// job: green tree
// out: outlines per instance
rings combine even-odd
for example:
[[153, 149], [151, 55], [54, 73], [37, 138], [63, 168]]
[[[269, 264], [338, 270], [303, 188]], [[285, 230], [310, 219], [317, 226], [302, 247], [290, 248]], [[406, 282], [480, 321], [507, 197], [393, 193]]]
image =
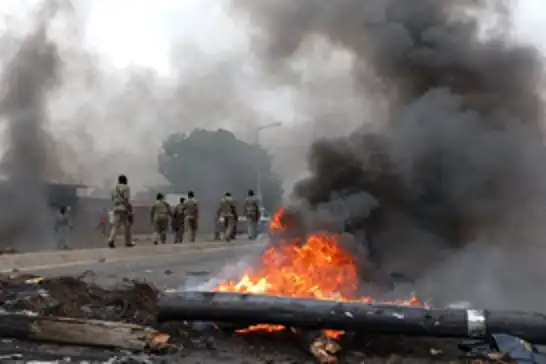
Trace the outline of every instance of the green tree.
[[188, 134], [182, 134], [178, 133], [168, 136], [164, 142], [159, 157], [159, 171], [168, 180], [175, 190], [182, 192], [193, 190], [200, 202], [203, 214], [209, 216], [211, 221], [218, 202], [225, 192], [230, 192], [239, 202], [244, 199], [249, 189], [256, 189], [257, 183], [256, 165], [258, 160], [261, 172], [263, 205], [268, 212], [272, 211], [278, 207], [281, 202], [283, 191], [281, 178], [272, 171], [272, 159], [266, 150], [258, 146], [250, 144], [236, 138], [235, 134], [223, 129], [212, 131], [197, 129]]

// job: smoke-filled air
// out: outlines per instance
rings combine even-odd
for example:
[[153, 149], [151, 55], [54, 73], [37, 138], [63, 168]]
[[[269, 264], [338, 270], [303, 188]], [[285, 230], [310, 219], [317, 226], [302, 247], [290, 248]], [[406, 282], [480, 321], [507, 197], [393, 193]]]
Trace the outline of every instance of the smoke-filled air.
[[3, 242], [24, 247], [38, 240], [45, 246], [50, 239], [49, 228], [51, 223], [47, 205], [47, 197], [42, 183], [51, 176], [63, 174], [54, 153], [47, 129], [48, 125], [47, 96], [61, 83], [62, 63], [57, 46], [50, 38], [50, 25], [53, 20], [72, 9], [65, 4], [50, 2], [35, 13], [32, 26], [25, 35], [8, 34], [3, 37], [3, 51], [10, 54], [2, 70], [1, 81], [2, 92], [0, 104], [0, 111], [7, 136], [7, 145], [1, 165], [4, 187], [0, 196], [0, 202], [3, 207], [0, 213], [0, 238]]
[[[3, 137], [1, 176], [4, 187], [0, 195], [0, 248], [13, 247], [19, 250], [53, 248], [52, 218], [61, 201], [51, 201], [51, 193], [45, 189], [44, 183], [74, 183], [89, 186], [88, 192], [96, 193], [108, 203], [110, 191], [119, 173], [127, 175], [135, 195], [144, 190], [154, 197], [157, 191], [170, 192], [165, 186], [179, 181], [176, 192], [184, 193], [191, 189], [196, 190], [201, 201], [217, 201], [230, 186], [226, 186], [224, 177], [233, 174], [231, 170], [219, 170], [219, 178], [209, 181], [197, 175], [198, 183], [189, 184], [184, 180], [167, 180], [157, 164], [164, 142], [170, 134], [189, 133], [197, 127], [214, 131], [220, 128], [229, 130], [242, 140], [253, 144], [254, 126], [264, 122], [255, 107], [257, 95], [265, 89], [257, 85], [260, 81], [253, 71], [240, 68], [245, 64], [240, 45], [233, 51], [227, 50], [209, 55], [200, 44], [172, 35], [161, 57], [168, 63], [167, 71], [137, 64], [118, 66], [95, 45], [88, 23], [96, 5], [99, 20], [107, 20], [108, 9], [87, 1], [49, 0], [19, 3], [2, 8], [0, 30], [0, 74], [2, 85], [0, 107]], [[94, 229], [97, 211], [89, 211], [88, 219], [75, 225], [77, 230]], [[245, 182], [242, 190], [255, 186]], [[203, 196], [202, 190], [210, 192], [210, 196]]]
[[[234, 0], [234, 8], [249, 19], [254, 28], [254, 50], [261, 58], [266, 69], [282, 81], [297, 59], [317, 41], [330, 44], [330, 52], [342, 50], [350, 55], [350, 70], [355, 83], [354, 93], [367, 102], [367, 113], [361, 115], [361, 127], [346, 137], [316, 141], [309, 152], [308, 163], [311, 175], [296, 184], [293, 195], [321, 216], [328, 215], [343, 228], [354, 233], [368, 245], [373, 260], [382, 274], [402, 271], [417, 278], [422, 293], [447, 299], [468, 299], [488, 306], [537, 308], [546, 296], [533, 291], [531, 282], [544, 280], [543, 260], [546, 256], [543, 225], [546, 214], [546, 151], [543, 141], [543, 58], [535, 48], [518, 44], [511, 39], [510, 1], [360, 0], [322, 1]], [[338, 128], [353, 129], [343, 124], [344, 117], [341, 112], [332, 116]]]
[[[546, 296], [532, 287], [545, 280], [546, 167], [543, 111], [544, 61], [539, 50], [517, 41], [513, 35], [513, 1], [463, 0], [229, 0], [213, 2], [209, 16], [221, 14], [226, 23], [210, 22], [190, 41], [171, 36], [165, 49], [165, 69], [134, 65], [119, 67], [88, 43], [87, 19], [100, 2], [38, 1], [18, 15], [2, 16], [0, 44], [0, 110], [4, 136], [1, 176], [8, 182], [0, 194], [0, 246], [48, 248], [52, 214], [43, 181], [74, 180], [109, 192], [118, 174], [127, 174], [133, 191], [148, 188], [153, 192], [184, 192], [195, 189], [212, 226], [216, 203], [230, 188], [240, 200], [257, 183], [253, 152], [261, 153], [265, 164], [271, 164], [265, 150], [252, 149], [257, 126], [282, 121], [282, 127], [265, 130], [260, 140], [273, 156], [274, 171], [283, 177], [297, 211], [304, 211], [302, 221], [324, 228], [351, 233], [370, 256], [370, 281], [382, 281], [399, 272], [416, 281], [419, 296], [448, 300], [469, 300], [479, 306], [539, 309]], [[214, 158], [203, 158], [219, 140], [241, 150], [236, 162], [219, 147]], [[264, 197], [269, 191], [266, 176], [280, 196], [279, 176], [270, 171], [264, 175]], [[212, 51], [195, 39], [214, 42], [215, 37], [203, 36], [206, 29], [222, 35]], [[196, 128], [230, 130], [214, 134], [194, 133], [189, 143], [186, 135]], [[192, 157], [179, 162], [181, 150], [192, 150]], [[173, 34], [185, 22], [177, 18], [171, 25]], [[197, 139], [202, 145], [185, 149]], [[246, 176], [244, 181], [231, 178], [238, 174]]]

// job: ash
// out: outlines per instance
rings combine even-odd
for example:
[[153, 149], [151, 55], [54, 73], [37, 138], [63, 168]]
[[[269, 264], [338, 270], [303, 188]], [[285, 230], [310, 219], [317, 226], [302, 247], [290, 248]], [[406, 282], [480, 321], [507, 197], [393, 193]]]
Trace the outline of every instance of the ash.
[[[31, 315], [56, 316], [126, 322], [149, 326], [171, 335], [171, 348], [162, 354], [133, 353], [94, 348], [19, 341], [10, 339], [0, 339], [0, 363], [30, 362], [43, 363], [82, 362], [97, 363], [173, 363], [181, 362], [193, 364], [204, 363], [260, 363], [264, 364], [287, 363], [317, 363], [316, 359], [306, 352], [292, 332], [243, 334], [235, 334], [233, 328], [226, 327], [220, 328], [208, 323], [175, 323], [159, 324], [156, 320], [156, 301], [161, 292], [149, 283], [125, 280], [113, 288], [104, 288], [94, 283], [90, 273], [81, 277], [62, 277], [38, 281], [34, 276], [0, 277], [0, 310], [7, 312], [22, 312]], [[453, 362], [462, 354], [457, 349], [457, 342], [449, 340], [426, 340], [387, 336], [364, 336], [346, 335], [340, 342], [344, 350], [338, 363], [416, 363]]]

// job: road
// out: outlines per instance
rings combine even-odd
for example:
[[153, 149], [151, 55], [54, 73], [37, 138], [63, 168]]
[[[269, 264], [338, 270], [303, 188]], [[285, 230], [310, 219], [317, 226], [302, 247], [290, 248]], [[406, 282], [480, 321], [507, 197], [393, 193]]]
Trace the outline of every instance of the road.
[[[121, 282], [124, 278], [146, 280], [166, 289], [195, 288], [207, 282], [213, 287], [215, 282], [210, 280], [228, 278], [230, 273], [235, 274], [249, 264], [265, 247], [265, 243], [237, 241], [234, 245], [226, 242], [225, 246], [196, 251], [182, 250], [175, 254], [156, 254], [144, 259], [140, 257], [121, 261], [87, 263], [79, 265], [56, 267], [32, 271], [48, 277], [81, 275], [88, 271], [92, 271], [96, 282], [107, 286]], [[245, 364], [258, 362], [275, 364], [298, 363], [315, 363], [314, 359], [303, 350], [300, 342], [293, 339], [235, 336], [228, 336], [220, 332], [216, 337], [204, 332], [188, 339], [192, 342], [186, 347], [179, 347], [180, 352], [165, 356], [150, 358], [152, 363], [219, 364]], [[63, 357], [71, 357], [74, 361], [89, 360], [95, 362], [105, 362], [106, 359], [119, 353], [107, 350], [60, 346], [0, 339], [0, 362], [5, 363], [22, 361], [3, 359], [3, 355], [21, 354], [25, 360], [58, 360]], [[347, 363], [354, 364], [361, 363], [365, 355], [358, 350], [347, 354]], [[365, 361], [372, 363], [384, 363], [393, 361], [385, 359], [371, 359]], [[417, 363], [421, 360], [406, 360], [407, 363]], [[434, 363], [433, 359], [425, 362]], [[389, 346], [392, 341], [389, 337]]]
[[[195, 287], [221, 275], [233, 273], [245, 267], [250, 260], [255, 259], [264, 248], [264, 243], [239, 240], [234, 244], [227, 243], [223, 246], [194, 251], [188, 250], [181, 250], [175, 254], [157, 254], [145, 259], [140, 258], [120, 261], [88, 263], [70, 266], [51, 267], [32, 271], [32, 273], [48, 277], [67, 276], [79, 276], [87, 272], [93, 272], [95, 282], [105, 286], [119, 284], [124, 279], [132, 279], [145, 280], [153, 283], [160, 288], [182, 289]], [[104, 350], [87, 349], [83, 348], [30, 343], [8, 340], [0, 340], [0, 362], [11, 362], [1, 357], [5, 355], [10, 356], [15, 353], [22, 353], [25, 359], [53, 360], [65, 356], [80, 360], [94, 360], [94, 362], [103, 362], [106, 357], [114, 356], [115, 352]], [[209, 348], [186, 350], [181, 354], [177, 353], [171, 356], [157, 358], [157, 362], [182, 362], [190, 364], [205, 363], [217, 364], [222, 363], [248, 363], [258, 355], [251, 347], [247, 348], [243, 341], [234, 347], [229, 340], [225, 342], [220, 341], [214, 349]]]
[[176, 254], [169, 254], [153, 255], [148, 258], [113, 262], [98, 262], [91, 264], [77, 265], [69, 267], [50, 267], [46, 269], [34, 270], [33, 273], [48, 277], [65, 276], [78, 276], [88, 272], [93, 272], [94, 278], [97, 283], [107, 286], [114, 285], [125, 279], [147, 280], [161, 288], [174, 289], [179, 288], [184, 285], [194, 287], [215, 277], [219, 274], [223, 276], [243, 267], [250, 259], [255, 258], [263, 248], [264, 244], [257, 242], [239, 241], [235, 244], [226, 243], [226, 247], [196, 251], [182, 251]]

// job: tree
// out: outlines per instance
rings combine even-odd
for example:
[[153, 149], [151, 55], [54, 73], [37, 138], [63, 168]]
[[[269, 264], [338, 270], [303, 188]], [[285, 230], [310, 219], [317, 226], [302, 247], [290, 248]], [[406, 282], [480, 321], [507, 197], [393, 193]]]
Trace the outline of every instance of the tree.
[[211, 223], [218, 202], [225, 192], [231, 192], [235, 199], [241, 201], [246, 195], [249, 189], [256, 189], [257, 183], [256, 165], [258, 160], [261, 170], [263, 205], [268, 212], [272, 211], [278, 207], [281, 202], [283, 191], [281, 178], [272, 171], [272, 159], [266, 150], [258, 146], [249, 144], [239, 139], [231, 132], [223, 129], [212, 131], [197, 129], [188, 134], [172, 134], [166, 138], [159, 156], [159, 171], [171, 184], [175, 190], [182, 192], [193, 190], [201, 204], [203, 214], [210, 217]]

